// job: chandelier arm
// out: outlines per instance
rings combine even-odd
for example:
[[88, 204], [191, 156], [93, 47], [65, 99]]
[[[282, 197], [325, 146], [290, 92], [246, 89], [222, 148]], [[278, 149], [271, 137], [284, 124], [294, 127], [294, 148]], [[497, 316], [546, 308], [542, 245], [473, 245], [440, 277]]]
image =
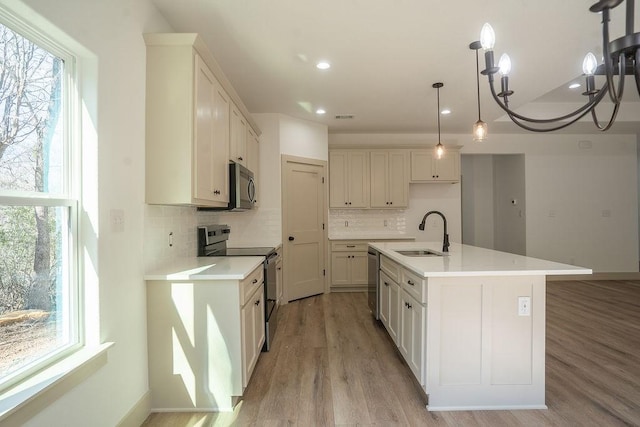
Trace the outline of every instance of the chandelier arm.
[[515, 124], [524, 129], [529, 131], [538, 132], [550, 132], [563, 129], [571, 125], [579, 120], [594, 109], [592, 109], [582, 112], [581, 114], [569, 121], [560, 125], [548, 128], [540, 128], [528, 125], [523, 123], [516, 117], [513, 114], [509, 113], [508, 114], [510, 118]]
[[[496, 94], [493, 82], [493, 79], [489, 78], [491, 94], [498, 105], [513, 119], [514, 117], [522, 121], [539, 124], [551, 123], [569, 119], [577, 115], [579, 115], [577, 119], [570, 122], [570, 124], [581, 118], [594, 108], [602, 99], [608, 90], [606, 83], [598, 92], [598, 93], [585, 104], [574, 111], [565, 115], [547, 119], [534, 119], [521, 115], [510, 109], [501, 101], [500, 97]], [[560, 129], [566, 126], [563, 126], [556, 129]]]
[[616, 104], [614, 104], [614, 106], [612, 114], [608, 122], [605, 126], [600, 125], [595, 108], [591, 110], [591, 114], [592, 116], [593, 122], [597, 128], [601, 131], [605, 131], [609, 130], [614, 123], [617, 116], [620, 105], [620, 103]]
[[635, 63], [634, 72], [636, 85], [638, 92], [639, 95], [640, 93], [640, 49], [637, 49], [635, 53]]
[[609, 93], [611, 101], [615, 104], [619, 104], [622, 98], [624, 89], [624, 79], [626, 67], [626, 58], [624, 53], [617, 56], [618, 62], [618, 72], [619, 76], [617, 90], [614, 81], [613, 60], [611, 56], [609, 29], [609, 14], [610, 8], [607, 7], [602, 10], [602, 27], [603, 53], [605, 68], [605, 72], [607, 84], [610, 89]]

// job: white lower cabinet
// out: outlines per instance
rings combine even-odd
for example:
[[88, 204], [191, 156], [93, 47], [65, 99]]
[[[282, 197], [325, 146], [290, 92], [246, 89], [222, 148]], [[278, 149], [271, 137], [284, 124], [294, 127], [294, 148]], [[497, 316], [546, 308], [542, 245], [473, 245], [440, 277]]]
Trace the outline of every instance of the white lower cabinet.
[[149, 384], [152, 410], [211, 411], [231, 411], [242, 396], [257, 362], [265, 339], [264, 318], [263, 266], [261, 264], [242, 280], [223, 279], [217, 280], [147, 280], [147, 305]]
[[379, 277], [380, 319], [416, 378], [424, 388], [426, 381], [426, 357], [427, 305], [426, 292], [427, 284], [426, 280], [403, 268], [395, 262], [384, 256], [381, 256]]
[[399, 348], [407, 363], [421, 385], [424, 386], [425, 382], [425, 342], [426, 320], [426, 306], [421, 304], [404, 290], [402, 290], [400, 295], [401, 311], [400, 337]]
[[242, 323], [242, 340], [243, 360], [242, 364], [243, 374], [243, 389], [247, 386], [256, 364], [263, 344], [265, 339], [265, 307], [263, 285], [253, 293], [241, 311]]
[[380, 272], [380, 311], [379, 315], [381, 321], [387, 330], [396, 345], [398, 344], [398, 333], [400, 322], [399, 314], [400, 302], [400, 285], [383, 272]]

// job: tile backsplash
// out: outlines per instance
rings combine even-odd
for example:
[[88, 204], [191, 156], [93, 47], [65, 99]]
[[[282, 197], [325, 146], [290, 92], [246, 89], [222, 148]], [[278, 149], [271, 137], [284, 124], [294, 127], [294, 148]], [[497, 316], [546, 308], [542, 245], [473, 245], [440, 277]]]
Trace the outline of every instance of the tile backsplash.
[[227, 224], [231, 229], [231, 233], [228, 243], [229, 247], [248, 247], [277, 246], [281, 243], [281, 212], [277, 209], [260, 208], [255, 210], [243, 212], [219, 212], [199, 211], [193, 207], [145, 205], [146, 224], [144, 244], [145, 262], [145, 271], [149, 271], [176, 258], [191, 257], [195, 256], [197, 252], [197, 229], [198, 225]]
[[334, 209], [329, 211], [329, 237], [341, 236], [360, 235], [368, 233], [385, 234], [406, 234], [407, 230], [407, 220], [404, 210], [356, 210]]

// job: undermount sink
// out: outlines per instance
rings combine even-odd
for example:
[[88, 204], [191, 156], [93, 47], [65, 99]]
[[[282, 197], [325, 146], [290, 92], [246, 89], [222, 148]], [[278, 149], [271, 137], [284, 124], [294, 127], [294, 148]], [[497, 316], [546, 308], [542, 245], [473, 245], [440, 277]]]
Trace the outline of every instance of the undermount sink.
[[441, 253], [426, 249], [422, 250], [397, 250], [396, 252], [401, 255], [412, 257], [428, 257], [443, 256], [443, 253]]

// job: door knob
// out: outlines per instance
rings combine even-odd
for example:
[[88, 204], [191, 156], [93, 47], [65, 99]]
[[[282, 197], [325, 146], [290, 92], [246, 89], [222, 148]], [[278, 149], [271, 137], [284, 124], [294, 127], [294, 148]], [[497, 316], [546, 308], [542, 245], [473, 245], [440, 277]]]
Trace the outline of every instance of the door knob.
[[294, 237], [293, 236], [289, 236], [288, 239], [290, 241], [294, 241]]

